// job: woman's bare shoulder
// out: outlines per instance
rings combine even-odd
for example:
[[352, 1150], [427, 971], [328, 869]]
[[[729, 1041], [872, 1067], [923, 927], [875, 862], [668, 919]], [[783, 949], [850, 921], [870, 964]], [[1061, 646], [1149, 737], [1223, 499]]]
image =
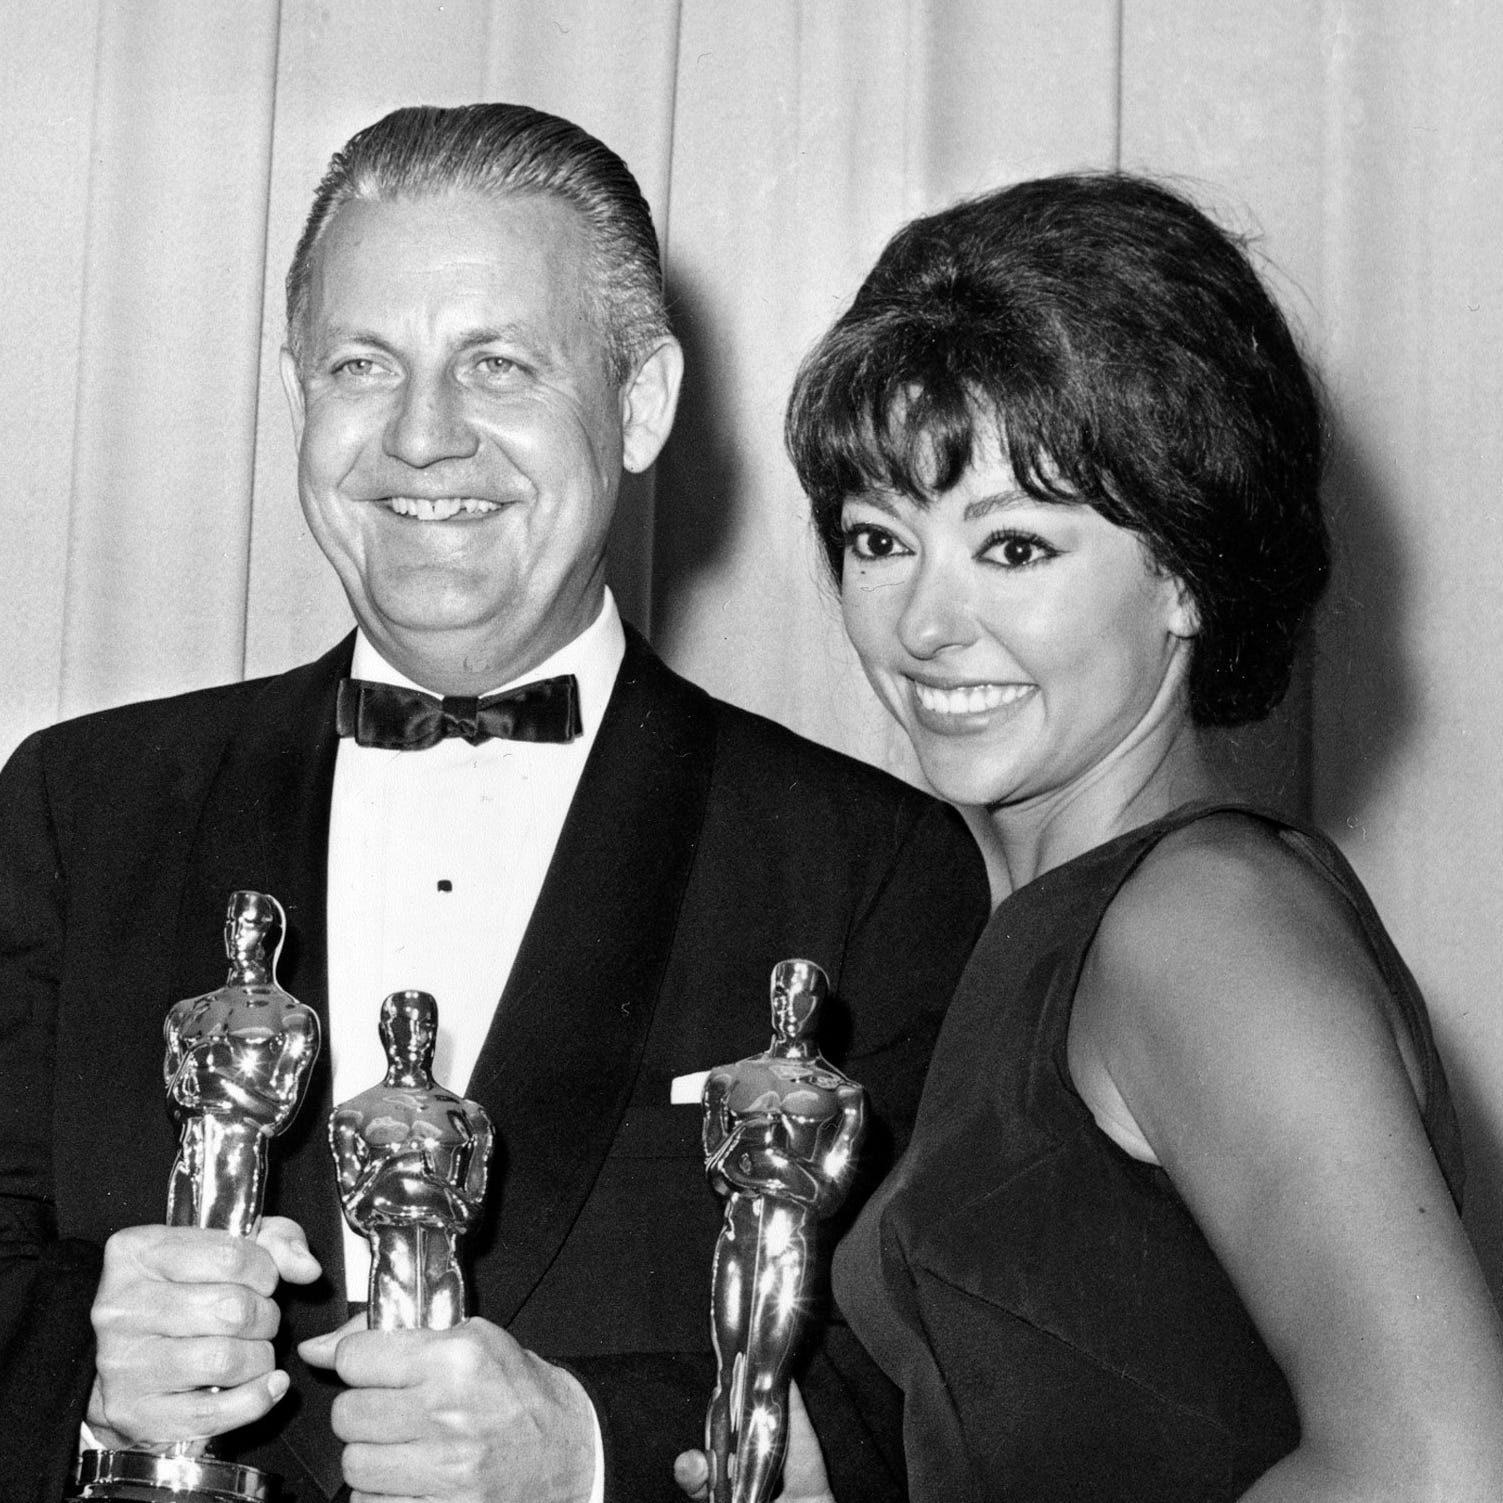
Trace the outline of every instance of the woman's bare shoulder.
[[1387, 986], [1355, 910], [1330, 879], [1286, 843], [1275, 826], [1238, 813], [1215, 813], [1174, 831], [1157, 844], [1113, 898], [1088, 952], [1071, 1021], [1070, 1062], [1076, 1085], [1105, 1131], [1136, 1156], [1154, 1161], [1155, 1118], [1177, 1115], [1183, 1092], [1224, 1092], [1228, 1102], [1255, 1099], [1260, 1080], [1276, 1069], [1287, 1079], [1304, 1078], [1347, 1039], [1361, 1034], [1370, 1053], [1398, 1052], [1411, 1079], [1418, 1073], [1411, 1043], [1399, 1035]]
[[1300, 983], [1371, 995], [1385, 984], [1355, 909], [1329, 877], [1293, 848], [1274, 825], [1246, 814], [1218, 811], [1170, 833], [1151, 850], [1110, 903], [1092, 948], [1097, 967], [1171, 1005], [1177, 995], [1200, 1007], [1211, 990], [1280, 989]]

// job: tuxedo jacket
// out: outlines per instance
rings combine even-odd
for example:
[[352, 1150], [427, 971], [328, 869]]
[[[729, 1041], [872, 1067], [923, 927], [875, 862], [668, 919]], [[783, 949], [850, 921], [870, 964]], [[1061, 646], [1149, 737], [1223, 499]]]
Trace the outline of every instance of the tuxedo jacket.
[[[699, 1106], [670, 1104], [671, 1081], [767, 1047], [769, 971], [783, 958], [808, 957], [827, 970], [833, 991], [818, 1034], [823, 1052], [867, 1088], [873, 1122], [865, 1161], [867, 1189], [906, 1137], [937, 1023], [989, 907], [981, 858], [955, 812], [892, 778], [716, 700], [674, 675], [633, 635], [524, 940], [466, 1091], [492, 1116], [497, 1142], [484, 1220], [464, 1243], [473, 1310], [577, 1374], [594, 1399], [606, 1445], [608, 1499], [677, 1498], [671, 1458], [700, 1439], [710, 1386], [709, 1267], [722, 1209], [705, 1183]], [[229, 892], [249, 888], [277, 896], [288, 919], [277, 979], [326, 1020], [325, 874], [338, 681], [348, 670], [353, 637], [316, 662], [279, 676], [85, 716], [30, 737], [0, 775], [0, 1496], [55, 1500], [65, 1488], [93, 1372], [89, 1316], [103, 1241], [119, 1227], [162, 1221], [177, 1135], [164, 1107], [162, 1021], [172, 1002], [224, 984], [222, 929]], [[216, 1451], [280, 1473], [289, 1498], [314, 1503], [340, 1492], [340, 1448], [328, 1425], [337, 1379], [302, 1365], [290, 1347], [345, 1318], [339, 1199], [327, 1139], [330, 1072], [321, 1058], [296, 1121], [272, 1145], [266, 1210], [299, 1220], [326, 1275], [308, 1290], [283, 1285], [278, 1360], [292, 1373], [292, 1393], [259, 1424], [219, 1440]], [[903, 1495], [896, 1398], [832, 1314], [802, 1376], [838, 1492], [868, 1499]]]

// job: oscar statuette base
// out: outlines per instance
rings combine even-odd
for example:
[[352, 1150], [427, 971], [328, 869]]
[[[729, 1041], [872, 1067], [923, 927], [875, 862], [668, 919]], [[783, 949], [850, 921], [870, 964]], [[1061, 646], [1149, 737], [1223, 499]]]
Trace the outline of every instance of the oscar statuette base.
[[270, 1473], [206, 1455], [165, 1455], [133, 1450], [85, 1450], [80, 1459], [77, 1489], [68, 1503], [85, 1503], [89, 1500], [109, 1500], [113, 1503], [274, 1503], [278, 1493], [278, 1480]]

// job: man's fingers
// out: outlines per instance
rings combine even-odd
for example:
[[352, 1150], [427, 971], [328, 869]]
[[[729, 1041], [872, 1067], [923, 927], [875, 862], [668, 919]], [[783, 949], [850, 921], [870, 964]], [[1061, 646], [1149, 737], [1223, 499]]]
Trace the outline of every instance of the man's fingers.
[[304, 1231], [295, 1221], [284, 1217], [266, 1217], [258, 1228], [255, 1242], [270, 1255], [281, 1278], [293, 1284], [307, 1284], [316, 1280], [322, 1272], [321, 1266], [309, 1249]]
[[511, 1348], [522, 1351], [505, 1333], [489, 1327], [499, 1341], [484, 1342], [475, 1327], [482, 1323], [471, 1322], [444, 1332], [429, 1330], [356, 1330], [339, 1341], [335, 1369], [349, 1386], [365, 1389], [408, 1389], [440, 1371], [445, 1381], [460, 1390], [489, 1362], [505, 1373], [521, 1366], [520, 1357], [512, 1361]]
[[102, 1381], [120, 1383], [130, 1381], [135, 1388], [165, 1396], [181, 1395], [207, 1388], [230, 1389], [264, 1379], [276, 1367], [271, 1341], [211, 1337], [145, 1338], [133, 1345], [128, 1356], [99, 1373]]
[[779, 1503], [832, 1503], [822, 1451], [797, 1384], [791, 1383], [789, 1397], [789, 1442]]
[[[87, 1420], [110, 1443], [185, 1439], [222, 1433], [259, 1419], [287, 1391], [287, 1376], [276, 1372], [272, 1343], [281, 1315], [272, 1296], [279, 1279], [276, 1257], [253, 1240], [209, 1229], [153, 1226], [122, 1229], [108, 1240], [100, 1282], [91, 1312], [96, 1335], [96, 1381]], [[290, 1246], [297, 1228], [288, 1222], [271, 1232], [275, 1245]]]
[[178, 1227], [130, 1227], [114, 1233], [106, 1243], [102, 1283], [123, 1282], [141, 1279], [171, 1283], [241, 1283], [266, 1296], [273, 1294], [278, 1280], [277, 1264], [269, 1252], [252, 1239], [239, 1237], [225, 1231]]
[[685, 1495], [696, 1503], [701, 1503], [709, 1497], [709, 1469], [707, 1457], [703, 1451], [695, 1449], [683, 1452], [676, 1459], [674, 1465], [674, 1480]]
[[111, 1334], [129, 1332], [152, 1337], [237, 1337], [242, 1339], [270, 1341], [279, 1327], [279, 1310], [274, 1300], [237, 1283], [169, 1283], [158, 1281], [139, 1281], [130, 1285], [102, 1284], [92, 1312], [93, 1325], [101, 1341]]
[[420, 1412], [414, 1404], [410, 1391], [381, 1388], [346, 1388], [335, 1397], [331, 1411], [331, 1425], [336, 1437], [348, 1444], [365, 1443], [387, 1445], [417, 1441], [423, 1437], [425, 1428]]
[[476, 1489], [479, 1448], [457, 1447], [450, 1443], [421, 1442], [399, 1446], [359, 1443], [346, 1446], [341, 1459], [344, 1479], [351, 1488], [353, 1503], [369, 1498], [373, 1503], [390, 1498], [412, 1499], [469, 1498], [483, 1496]]
[[355, 1315], [333, 1330], [302, 1341], [297, 1348], [299, 1355], [308, 1365], [322, 1369], [331, 1370], [335, 1368], [336, 1354], [340, 1343], [348, 1334], [366, 1329], [366, 1318], [362, 1315]]
[[[833, 1503], [817, 1438], [796, 1384], [791, 1384], [789, 1395], [789, 1441], [781, 1487], [775, 1503]], [[692, 1449], [679, 1454], [674, 1463], [674, 1479], [682, 1492], [694, 1503], [702, 1503], [709, 1497], [709, 1462], [704, 1450]]]
[[[263, 1347], [264, 1359], [253, 1377], [236, 1382], [160, 1391], [148, 1385], [140, 1389], [115, 1385], [112, 1389], [98, 1379], [86, 1416], [92, 1429], [108, 1443], [185, 1440], [220, 1434], [257, 1421], [289, 1391], [288, 1374], [270, 1367], [270, 1345]], [[236, 1373], [242, 1364], [208, 1355], [199, 1360], [198, 1371]], [[105, 1396], [111, 1392], [121, 1395], [112, 1401]]]
[[176, 1395], [160, 1395], [143, 1407], [138, 1432], [157, 1441], [194, 1439], [227, 1433], [259, 1420], [289, 1389], [286, 1373], [274, 1371], [249, 1382], [216, 1389], [200, 1389]]
[[523, 1500], [588, 1497], [594, 1468], [593, 1418], [588, 1397], [576, 1378], [522, 1348], [509, 1334], [482, 1318], [475, 1318], [450, 1330], [335, 1332], [299, 1347], [304, 1359], [334, 1366], [348, 1388], [335, 1399], [331, 1420], [335, 1436], [344, 1443], [344, 1472], [357, 1497], [503, 1498]]

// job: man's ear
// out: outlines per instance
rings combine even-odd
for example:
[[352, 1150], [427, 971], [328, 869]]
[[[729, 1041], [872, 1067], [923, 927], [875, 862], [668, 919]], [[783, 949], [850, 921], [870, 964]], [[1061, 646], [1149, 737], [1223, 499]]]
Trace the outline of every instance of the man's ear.
[[297, 364], [290, 350], [285, 346], [281, 349], [279, 366], [282, 384], [288, 402], [292, 425], [295, 447], [300, 446], [305, 421], [305, 406], [303, 390]]
[[623, 463], [626, 470], [635, 474], [646, 470], [657, 457], [668, 437], [675, 415], [684, 366], [682, 348], [671, 335], [660, 340], [639, 363], [635, 372], [622, 387]]

